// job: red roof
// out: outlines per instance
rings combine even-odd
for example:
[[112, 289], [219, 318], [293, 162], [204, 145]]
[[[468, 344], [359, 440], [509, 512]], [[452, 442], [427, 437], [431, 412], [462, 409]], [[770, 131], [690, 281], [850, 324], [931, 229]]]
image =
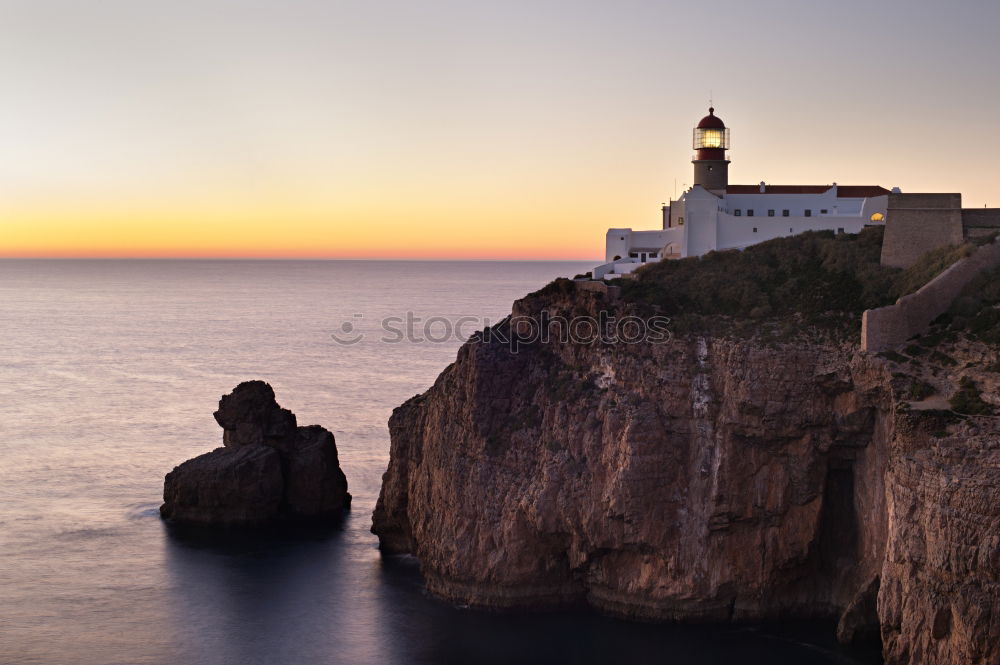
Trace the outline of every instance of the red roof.
[[729, 185], [727, 188], [727, 194], [756, 194], [760, 193], [775, 194], [819, 194], [827, 191], [832, 187], [829, 185], [819, 186], [797, 185], [766, 185], [764, 191], [762, 192], [759, 185]]
[[881, 196], [890, 194], [890, 191], [880, 186], [842, 186], [838, 185], [838, 197], [845, 198], [860, 198]]
[[724, 121], [714, 115], [714, 108], [710, 107], [709, 110], [709, 115], [701, 119], [697, 126], [698, 129], [725, 129]]
[[[761, 193], [772, 194], [820, 194], [829, 191], [833, 185], [766, 185], [762, 193], [759, 185], [728, 185], [726, 194], [757, 194]], [[837, 198], [862, 198], [889, 195], [889, 190], [879, 186], [843, 186], [837, 185]]]

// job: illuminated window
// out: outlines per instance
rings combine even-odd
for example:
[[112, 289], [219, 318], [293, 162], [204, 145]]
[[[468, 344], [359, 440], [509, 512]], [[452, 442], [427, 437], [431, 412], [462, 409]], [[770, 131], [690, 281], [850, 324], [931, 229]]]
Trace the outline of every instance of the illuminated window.
[[723, 138], [723, 133], [719, 130], [713, 130], [705, 130], [702, 135], [702, 146], [706, 148], [718, 148], [722, 146]]
[[870, 216], [870, 221], [876, 222], [880, 222], [884, 221], [885, 217], [882, 212], [876, 212]]
[[683, 226], [684, 224], [684, 219], [683, 217], [679, 217], [678, 220], [678, 224], [679, 226]]
[[706, 149], [728, 149], [729, 145], [729, 130], [721, 128], [695, 128], [694, 133], [693, 146], [695, 150]]

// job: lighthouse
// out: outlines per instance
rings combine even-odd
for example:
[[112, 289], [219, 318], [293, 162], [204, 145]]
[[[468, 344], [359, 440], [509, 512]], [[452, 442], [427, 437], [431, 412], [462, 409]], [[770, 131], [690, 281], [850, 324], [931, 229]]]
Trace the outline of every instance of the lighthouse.
[[729, 148], [729, 130], [721, 119], [714, 115], [715, 108], [709, 108], [709, 114], [700, 120], [693, 133], [693, 147], [696, 152], [692, 162], [694, 166], [694, 185], [700, 185], [709, 191], [724, 192], [728, 185], [728, 169], [729, 161], [726, 156], [726, 152]]
[[623, 226], [608, 228], [605, 241], [605, 263], [594, 268], [593, 279], [615, 279], [629, 275], [646, 264], [667, 260], [699, 256], [718, 250], [743, 249], [764, 241], [811, 231], [829, 231], [835, 233], [858, 233], [867, 226], [886, 223], [890, 191], [878, 185], [846, 186], [835, 183], [814, 185], [730, 184], [728, 178], [729, 129], [711, 107], [693, 130], [694, 166], [694, 184], [678, 198], [661, 207], [662, 226], [658, 229], [638, 230]]

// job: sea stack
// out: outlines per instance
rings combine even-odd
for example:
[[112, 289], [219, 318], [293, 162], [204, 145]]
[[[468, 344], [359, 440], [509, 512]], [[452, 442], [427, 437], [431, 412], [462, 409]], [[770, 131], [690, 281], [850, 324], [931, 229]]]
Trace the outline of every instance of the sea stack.
[[205, 525], [256, 525], [285, 521], [320, 521], [337, 519], [350, 504], [346, 478], [340, 467], [333, 433], [318, 425], [298, 427], [295, 414], [277, 404], [272, 387], [262, 380], [242, 382], [229, 394], [222, 397], [214, 417], [223, 429], [223, 446], [182, 463], [165, 476], [164, 502], [160, 509], [162, 517], [175, 523]]

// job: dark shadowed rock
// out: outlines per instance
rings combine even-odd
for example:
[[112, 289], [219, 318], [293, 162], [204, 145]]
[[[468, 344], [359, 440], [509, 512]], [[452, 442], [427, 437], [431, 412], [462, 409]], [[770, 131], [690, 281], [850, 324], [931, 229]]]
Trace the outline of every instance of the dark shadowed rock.
[[250, 524], [266, 522], [277, 518], [280, 513], [284, 491], [284, 485], [280, 456], [276, 450], [262, 445], [250, 445], [237, 448], [220, 448], [186, 461], [165, 476], [164, 503], [161, 509], [162, 516], [175, 521], [196, 524]]
[[263, 381], [250, 381], [239, 384], [232, 393], [222, 397], [215, 418], [224, 430], [223, 441], [226, 446], [184, 462], [166, 475], [164, 486], [164, 502], [160, 510], [163, 517], [177, 523], [204, 525], [247, 525], [289, 520], [337, 519], [350, 504], [346, 478], [340, 467], [333, 433], [319, 426], [297, 427], [295, 415], [277, 404], [271, 386]]
[[290, 515], [305, 518], [338, 513], [344, 507], [347, 494], [347, 480], [339, 465], [338, 455], [332, 433], [319, 425], [298, 428], [298, 437], [294, 455], [288, 455], [285, 470], [285, 505]]
[[281, 449], [288, 449], [292, 447], [297, 435], [297, 423], [295, 415], [277, 404], [273, 390], [266, 382], [255, 380], [241, 383], [229, 394], [220, 399], [219, 408], [213, 415], [224, 431], [223, 442], [226, 447], [236, 447], [247, 445], [262, 444]]
[[877, 600], [879, 588], [879, 577], [875, 576], [860, 588], [840, 617], [837, 628], [837, 635], [838, 641], [844, 644], [879, 644], [880, 638], [880, 625], [877, 607]]

